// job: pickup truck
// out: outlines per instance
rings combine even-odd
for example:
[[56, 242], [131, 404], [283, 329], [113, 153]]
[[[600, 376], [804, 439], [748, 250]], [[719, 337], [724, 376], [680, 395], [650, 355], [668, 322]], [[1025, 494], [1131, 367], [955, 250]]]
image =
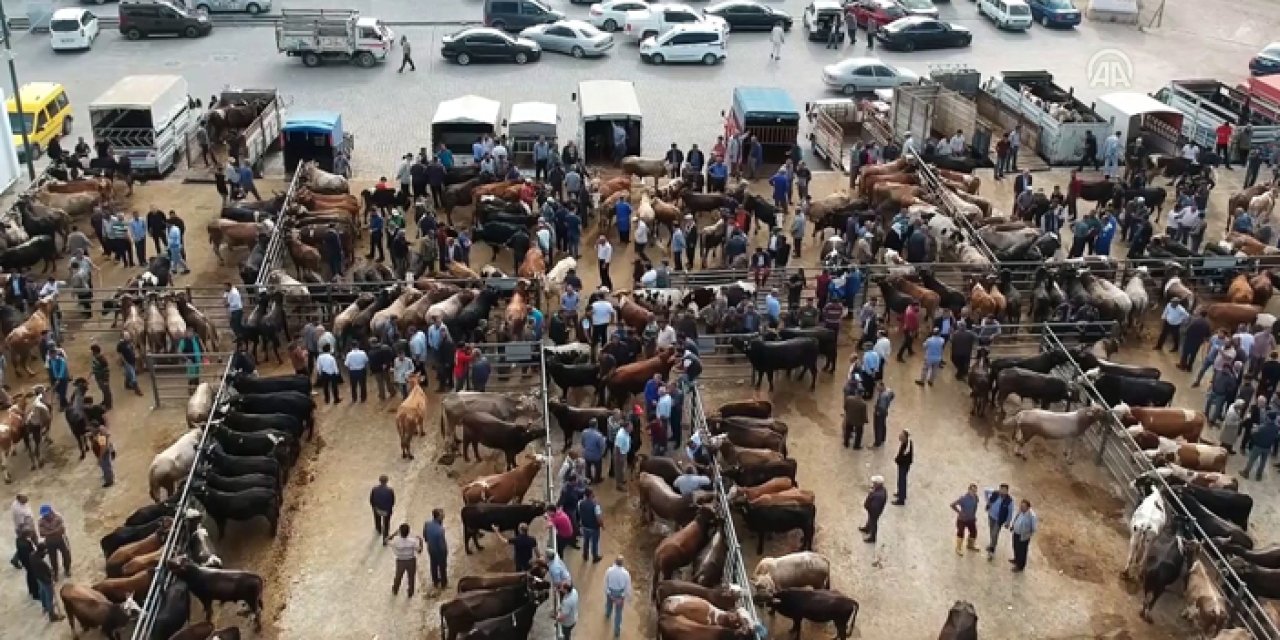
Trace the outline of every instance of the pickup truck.
[[728, 35], [729, 27], [725, 20], [714, 16], [706, 16], [683, 4], [659, 3], [651, 5], [646, 9], [628, 11], [623, 31], [626, 36], [641, 42], [647, 38], [660, 35], [676, 25], [698, 23], [716, 26], [724, 34]]

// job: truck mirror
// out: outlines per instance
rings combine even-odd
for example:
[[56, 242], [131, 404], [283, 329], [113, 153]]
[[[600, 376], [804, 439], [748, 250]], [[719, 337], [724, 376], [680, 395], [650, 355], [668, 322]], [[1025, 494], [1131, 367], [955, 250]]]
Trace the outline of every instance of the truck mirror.
[[576, 102], [577, 98], [577, 94], [576, 92], [572, 92], [571, 95], [571, 101], [572, 101]]

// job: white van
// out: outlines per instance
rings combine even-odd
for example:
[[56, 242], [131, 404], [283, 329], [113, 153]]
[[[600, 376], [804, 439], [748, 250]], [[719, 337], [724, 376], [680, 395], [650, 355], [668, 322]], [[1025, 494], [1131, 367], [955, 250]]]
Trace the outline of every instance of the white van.
[[978, 8], [980, 13], [989, 17], [1000, 29], [1019, 30], [1028, 30], [1032, 24], [1032, 15], [1029, 7], [1024, 0], [978, 0], [979, 4]]
[[81, 8], [64, 8], [56, 11], [51, 18], [49, 25], [52, 50], [58, 51], [90, 49], [100, 30], [99, 20], [93, 13]]
[[707, 65], [714, 65], [726, 58], [726, 41], [725, 34], [718, 25], [708, 24], [684, 24], [675, 26], [660, 35], [648, 37], [641, 42], [639, 50], [643, 61], [655, 64], [663, 64], [667, 62], [701, 62]]

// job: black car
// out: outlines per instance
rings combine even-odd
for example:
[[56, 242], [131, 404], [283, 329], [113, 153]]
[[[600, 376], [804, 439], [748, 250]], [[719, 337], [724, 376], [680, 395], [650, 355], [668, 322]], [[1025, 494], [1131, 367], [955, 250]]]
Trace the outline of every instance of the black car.
[[931, 18], [915, 16], [907, 16], [880, 28], [876, 33], [876, 38], [887, 48], [911, 52], [917, 49], [926, 49], [969, 46], [972, 41], [972, 33], [965, 27], [944, 22]]
[[725, 20], [731, 31], [748, 31], [752, 30], [765, 31], [771, 30], [775, 24], [781, 23], [784, 29], [790, 31], [792, 24], [792, 17], [784, 11], [767, 6], [753, 0], [729, 0], [708, 6], [704, 11], [705, 15], [720, 17]]
[[497, 29], [489, 28], [468, 28], [443, 37], [441, 52], [444, 58], [456, 61], [459, 65], [467, 65], [474, 61], [479, 62], [513, 62], [520, 64], [538, 60], [542, 51], [537, 43], [529, 39], [513, 37]]

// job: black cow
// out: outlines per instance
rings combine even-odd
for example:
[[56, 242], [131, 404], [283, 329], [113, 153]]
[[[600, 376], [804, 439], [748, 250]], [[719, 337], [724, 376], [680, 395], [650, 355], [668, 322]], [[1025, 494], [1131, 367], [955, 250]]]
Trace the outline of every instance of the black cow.
[[266, 431], [281, 431], [289, 434], [296, 440], [300, 440], [304, 433], [304, 423], [302, 419], [291, 415], [280, 413], [271, 413], [259, 414], [230, 411], [223, 416], [221, 425], [234, 431], [244, 433], [252, 433]]
[[1247, 531], [1249, 518], [1254, 502], [1253, 498], [1247, 494], [1221, 489], [1190, 484], [1173, 487], [1174, 492], [1181, 498], [1189, 498], [1198, 502], [1209, 511]]
[[492, 310], [500, 298], [500, 292], [491, 287], [486, 287], [470, 302], [461, 309], [457, 316], [446, 321], [445, 325], [449, 329], [450, 335], [459, 337], [471, 335], [477, 327], [481, 321], [488, 320]]
[[255, 432], [238, 432], [215, 424], [211, 433], [219, 445], [229, 454], [240, 456], [263, 456], [274, 457], [284, 467], [291, 467], [296, 461], [299, 455], [298, 441], [288, 432], [273, 430], [266, 430]]
[[1144, 203], [1151, 211], [1160, 211], [1167, 196], [1166, 189], [1159, 187], [1147, 187], [1138, 189], [1124, 189], [1122, 193], [1122, 200], [1125, 203], [1140, 197], [1144, 199]]
[[994, 380], [1002, 370], [1010, 368], [1018, 368], [1043, 374], [1049, 374], [1055, 367], [1068, 363], [1069, 359], [1065, 352], [1055, 351], [1048, 351], [1031, 356], [994, 358], [989, 360], [989, 374]]
[[265, 474], [255, 473], [232, 476], [219, 474], [212, 466], [206, 463], [202, 463], [196, 473], [196, 478], [202, 478], [208, 487], [224, 492], [236, 492], [254, 488], [264, 488], [279, 492], [281, 490], [281, 486], [276, 478]]
[[187, 584], [191, 592], [203, 605], [208, 623], [212, 617], [212, 603], [217, 602], [242, 602], [247, 606], [254, 620], [255, 628], [261, 630], [260, 616], [263, 606], [262, 597], [264, 582], [260, 576], [249, 572], [201, 567], [184, 558], [170, 559], [167, 565], [171, 573]]
[[185, 582], [175, 581], [165, 589], [163, 600], [155, 615], [153, 625], [151, 629], [150, 640], [167, 640], [187, 625], [190, 614], [190, 594], [189, 587]]
[[774, 391], [773, 372], [780, 370], [787, 371], [789, 376], [792, 369], [803, 368], [799, 380], [803, 379], [804, 370], [811, 374], [811, 391], [816, 388], [819, 348], [818, 340], [814, 338], [795, 338], [771, 342], [767, 342], [757, 336], [747, 340], [739, 338], [732, 339], [734, 347], [746, 355], [752, 366], [755, 389], [759, 388], [762, 381], [767, 375], [770, 391]]
[[1136, 365], [1120, 364], [1101, 359], [1089, 351], [1080, 349], [1070, 353], [1082, 370], [1087, 371], [1095, 368], [1105, 373], [1133, 378], [1141, 378], [1155, 380], [1159, 380], [1162, 374], [1159, 368]]
[[1138, 378], [1094, 371], [1090, 371], [1086, 375], [1107, 404], [1113, 406], [1123, 402], [1131, 406], [1144, 407], [1161, 407], [1170, 406], [1177, 386], [1166, 381]]
[[1018, 367], [1002, 370], [995, 378], [993, 389], [994, 403], [1000, 413], [1004, 413], [1003, 404], [1009, 395], [1016, 395], [1020, 398], [1039, 402], [1042, 409], [1048, 409], [1053, 402], [1070, 402], [1075, 395], [1079, 386], [1057, 376], [1040, 373]]
[[594, 419], [598, 427], [604, 432], [610, 409], [603, 407], [575, 407], [556, 400], [548, 400], [548, 407], [550, 414], [555, 417], [564, 434], [564, 450], [567, 451], [573, 445], [573, 436], [575, 432], [585, 431], [590, 422]]
[[295, 391], [285, 391], [265, 394], [244, 394], [233, 397], [228, 402], [229, 408], [252, 414], [265, 414], [284, 413], [295, 417], [301, 420], [308, 431], [308, 441], [314, 436], [314, 421], [315, 401], [307, 394]]
[[1214, 541], [1224, 552], [1241, 558], [1252, 564], [1265, 568], [1280, 569], [1280, 544], [1251, 550], [1232, 543], [1225, 539]]
[[10, 273], [28, 269], [43, 261], [41, 273], [55, 271], [58, 253], [54, 236], [40, 235], [31, 238], [25, 242], [7, 249], [0, 251], [0, 269]]
[[304, 375], [286, 375], [266, 377], [253, 377], [240, 372], [233, 377], [233, 385], [238, 393], [245, 394], [267, 394], [288, 391], [293, 391], [309, 395], [312, 391], [312, 385], [309, 377]]
[[220, 218], [241, 223], [253, 223], [258, 221], [257, 217], [259, 212], [250, 208], [238, 206], [225, 206], [221, 208]]
[[893, 287], [886, 278], [880, 277], [875, 279], [885, 303], [885, 309], [884, 320], [887, 324], [891, 313], [895, 313], [901, 316], [915, 299]]
[[[455, 598], [440, 604], [440, 614], [442, 621], [442, 634], [445, 640], [455, 640], [459, 636], [468, 633], [475, 625], [484, 621], [511, 615], [530, 602], [536, 602], [543, 598], [549, 586], [548, 582], [530, 577], [527, 582], [491, 590], [472, 591], [460, 594]], [[511, 635], [503, 638], [523, 638], [527, 636]]]
[[722, 470], [722, 475], [736, 484], [744, 486], [756, 486], [774, 478], [783, 477], [791, 479], [794, 484], [797, 468], [797, 460], [788, 458], [780, 461], [775, 460], [760, 464], [727, 468]]
[[234, 492], [225, 492], [214, 489], [203, 483], [193, 483], [192, 492], [205, 508], [207, 514], [216, 523], [220, 540], [225, 537], [227, 519], [243, 521], [261, 516], [268, 520], [272, 537], [276, 535], [281, 500], [279, 495], [275, 490], [263, 488], [252, 488]]
[[524, 225], [494, 222], [476, 225], [473, 229], [472, 241], [478, 244], [482, 242], [490, 246], [495, 256], [504, 247], [508, 246], [512, 239], [519, 233], [527, 234]]
[[856, 625], [856, 618], [859, 608], [857, 601], [835, 590], [827, 589], [784, 589], [773, 594], [767, 603], [771, 615], [780, 613], [794, 622], [791, 631], [792, 637], [799, 637], [803, 620], [808, 620], [824, 624], [829, 622], [834, 623], [838, 640], [847, 640], [849, 629]]
[[1264, 598], [1280, 598], [1280, 570], [1264, 568], [1250, 564], [1241, 558], [1233, 558], [1230, 562], [1231, 567], [1252, 592], [1255, 597]]
[[181, 494], [174, 493], [166, 498], [163, 502], [146, 505], [137, 509], [125, 520], [124, 525], [130, 527], [144, 525], [156, 521], [165, 516], [173, 516], [176, 512], [177, 504]]
[[1234, 545], [1248, 549], [1254, 548], [1254, 542], [1251, 536], [1233, 522], [1226, 520], [1209, 510], [1189, 493], [1181, 493], [1178, 497], [1188, 512], [1200, 527], [1209, 537], [1218, 538], [1226, 538]]
[[473, 541], [477, 550], [483, 550], [479, 543], [480, 533], [491, 530], [495, 525], [499, 530], [508, 531], [515, 530], [519, 525], [528, 523], [546, 513], [546, 504], [536, 501], [530, 504], [498, 504], [484, 503], [465, 505], [461, 511], [461, 520], [464, 527], [464, 549], [467, 554], [471, 554], [471, 545]]
[[105, 557], [110, 557], [116, 550], [125, 545], [139, 541], [153, 534], [163, 526], [168, 526], [172, 521], [168, 518], [159, 518], [140, 525], [118, 527], [100, 539], [100, 545]]
[[812, 338], [817, 340], [820, 355], [825, 358], [823, 370], [829, 372], [834, 372], [836, 368], [837, 352], [837, 336], [835, 332], [825, 327], [800, 328], [796, 327], [784, 327], [780, 332], [780, 337], [784, 339], [801, 338]]
[[546, 597], [545, 592], [540, 592], [535, 598], [522, 606], [516, 611], [508, 615], [503, 615], [483, 620], [474, 624], [469, 633], [465, 636], [467, 640], [507, 640], [517, 638], [528, 638], [538, 609]]
[[1144, 596], [1141, 615], [1146, 622], [1152, 622], [1150, 611], [1165, 589], [1187, 574], [1198, 550], [1198, 543], [1182, 539], [1170, 529], [1166, 529], [1151, 544], [1144, 561], [1142, 579]]
[[1098, 203], [1105, 202], [1114, 198], [1121, 189], [1119, 184], [1107, 179], [1096, 181], [1082, 181], [1078, 195], [1078, 198], [1085, 201]]
[[779, 209], [773, 204], [767, 201], [762, 197], [756, 194], [752, 194], [747, 196], [743, 204], [743, 208], [754, 216], [753, 217], [761, 223], [766, 224], [770, 230], [778, 226]]
[[255, 473], [259, 473], [277, 478], [278, 480], [283, 481], [283, 467], [276, 458], [265, 456], [246, 456], [232, 455], [225, 452], [219, 444], [214, 443], [206, 447], [206, 457], [214, 469], [222, 475], [233, 476]]
[[785, 533], [799, 528], [803, 532], [802, 550], [812, 550], [816, 518], [816, 505], [772, 505], [753, 507], [747, 504], [742, 506], [744, 520], [748, 530], [757, 534], [758, 540], [757, 554], [763, 554], [765, 539], [769, 533]]
[[603, 405], [602, 391], [603, 387], [600, 383], [600, 372], [598, 363], [565, 364], [550, 358], [547, 362], [548, 373], [552, 380], [562, 391], [561, 400], [567, 399], [568, 392], [572, 388], [589, 387], [596, 390], [596, 404]]

